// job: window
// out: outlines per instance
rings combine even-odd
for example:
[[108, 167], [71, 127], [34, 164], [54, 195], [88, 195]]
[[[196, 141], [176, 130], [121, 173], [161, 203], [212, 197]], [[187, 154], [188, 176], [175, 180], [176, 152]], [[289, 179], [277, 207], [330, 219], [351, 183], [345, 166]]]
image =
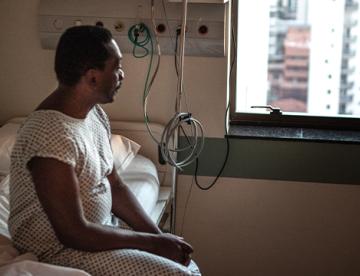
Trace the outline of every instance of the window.
[[[355, 129], [360, 129], [360, 65], [360, 38], [360, 25], [357, 20], [360, 16], [360, 11], [357, 0], [240, 0], [235, 2], [233, 7], [236, 18], [235, 34], [237, 43], [235, 68], [233, 76], [232, 91], [233, 90], [231, 120], [234, 123], [295, 126], [342, 129], [346, 128]], [[259, 108], [259, 106], [270, 106], [278, 108], [282, 111], [281, 115], [273, 113], [268, 108]]]

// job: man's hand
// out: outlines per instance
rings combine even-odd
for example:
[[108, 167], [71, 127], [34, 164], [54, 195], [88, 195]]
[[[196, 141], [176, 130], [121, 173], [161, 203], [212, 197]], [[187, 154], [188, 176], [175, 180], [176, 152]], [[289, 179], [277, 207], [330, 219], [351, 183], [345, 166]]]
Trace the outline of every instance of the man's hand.
[[183, 238], [167, 233], [163, 234], [159, 234], [156, 240], [156, 248], [154, 253], [172, 260], [185, 266], [188, 266], [191, 260], [191, 254], [193, 250], [192, 246], [186, 242], [185, 242]]

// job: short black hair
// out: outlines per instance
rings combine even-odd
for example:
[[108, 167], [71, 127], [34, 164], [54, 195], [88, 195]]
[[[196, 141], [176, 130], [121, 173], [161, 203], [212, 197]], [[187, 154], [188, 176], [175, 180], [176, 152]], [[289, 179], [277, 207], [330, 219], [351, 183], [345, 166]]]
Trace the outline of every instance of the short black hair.
[[112, 40], [112, 35], [110, 31], [102, 27], [96, 26], [76, 26], [68, 29], [61, 36], [57, 46], [55, 57], [55, 71], [59, 83], [69, 86], [75, 85], [86, 72], [88, 69], [98, 69], [103, 70], [106, 62], [110, 55], [108, 48], [105, 46]]

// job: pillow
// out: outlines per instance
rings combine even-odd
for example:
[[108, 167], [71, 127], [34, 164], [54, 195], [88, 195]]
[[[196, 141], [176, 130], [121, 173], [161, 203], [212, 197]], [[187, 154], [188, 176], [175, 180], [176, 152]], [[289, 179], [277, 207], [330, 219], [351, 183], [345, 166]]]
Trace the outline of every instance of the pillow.
[[7, 124], [6, 124], [0, 128], [0, 174], [7, 174], [9, 173], [10, 161], [10, 157], [12, 149], [15, 143], [17, 132], [21, 124], [17, 124], [9, 123]]
[[10, 178], [8, 174], [0, 183], [0, 238], [1, 236], [5, 237], [10, 238], [10, 234], [9, 234], [7, 225], [9, 214], [9, 184]]
[[0, 182], [0, 194], [8, 197], [9, 193], [9, 186], [10, 176], [8, 173]]
[[112, 134], [111, 139], [111, 144], [113, 153], [114, 163], [115, 169], [118, 171], [124, 171], [136, 155], [139, 150], [141, 146], [135, 142], [125, 137], [120, 135]]

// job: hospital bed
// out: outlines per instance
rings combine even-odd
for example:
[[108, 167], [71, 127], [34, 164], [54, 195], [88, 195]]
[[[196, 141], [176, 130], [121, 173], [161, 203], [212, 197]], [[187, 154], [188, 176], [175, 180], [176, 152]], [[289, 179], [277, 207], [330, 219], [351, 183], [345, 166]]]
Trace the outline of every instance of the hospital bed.
[[[124, 183], [130, 188], [146, 212], [152, 219], [157, 224], [162, 227], [169, 213], [167, 210], [171, 204], [172, 189], [175, 177], [175, 168], [163, 163], [159, 155], [158, 147], [149, 134], [146, 127], [143, 122], [111, 121], [112, 137], [111, 141], [114, 154], [114, 163], [117, 170]], [[16, 132], [25, 118], [19, 117], [10, 120], [0, 128], [0, 275], [5, 275], [9, 276], [16, 275], [23, 273], [27, 275], [89, 275], [80, 270], [45, 264], [37, 261], [36, 256], [30, 252], [25, 254], [20, 255], [12, 245], [7, 226], [7, 221], [9, 213], [9, 171], [11, 150], [16, 138]], [[154, 136], [158, 139], [161, 135], [163, 130], [163, 126], [153, 123], [149, 125]]]

